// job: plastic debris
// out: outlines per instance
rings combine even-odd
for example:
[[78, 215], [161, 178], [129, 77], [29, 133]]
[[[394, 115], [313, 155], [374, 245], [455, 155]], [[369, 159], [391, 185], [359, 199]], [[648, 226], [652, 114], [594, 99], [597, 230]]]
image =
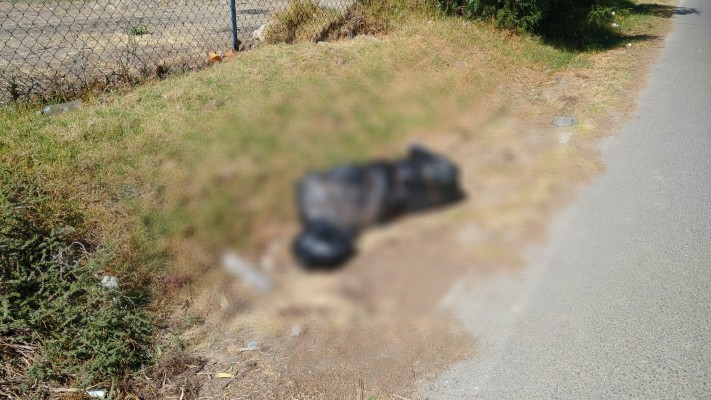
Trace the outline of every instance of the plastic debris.
[[94, 398], [105, 399], [107, 394], [107, 391], [103, 389], [92, 389], [90, 390], [86, 390], [86, 394], [90, 397]]
[[246, 347], [243, 347], [238, 350], [242, 352], [246, 351], [250, 351], [259, 350], [260, 348], [257, 341], [251, 341], [249, 342], [248, 342]]
[[272, 289], [272, 282], [268, 276], [256, 268], [248, 262], [236, 254], [232, 253], [227, 253], [222, 256], [222, 264], [224, 269], [233, 275], [243, 280], [246, 285], [261, 293], [267, 292]]
[[363, 164], [345, 164], [323, 171], [309, 173], [297, 186], [297, 204], [303, 228], [292, 244], [292, 251], [299, 264], [308, 269], [325, 270], [338, 268], [356, 254], [355, 243], [359, 234], [366, 228], [394, 220], [403, 214], [417, 212], [457, 202], [464, 198], [464, 193], [459, 184], [459, 169], [452, 161], [422, 146], [413, 144], [404, 158], [393, 160], [377, 160]]
[[565, 127], [572, 126], [576, 124], [576, 119], [573, 117], [562, 116], [558, 116], [553, 118], [553, 125], [557, 127]]
[[217, 378], [234, 378], [234, 375], [230, 373], [221, 372], [217, 372], [215, 376]]
[[101, 281], [101, 285], [105, 288], [109, 289], [114, 290], [119, 288], [119, 284], [117, 278], [113, 276], [109, 275], [107, 275], [103, 277]]
[[72, 110], [78, 109], [82, 107], [82, 103], [80, 100], [76, 100], [70, 102], [52, 105], [47, 106], [40, 110], [35, 113], [38, 115], [43, 116], [47, 116], [61, 114], [68, 112]]

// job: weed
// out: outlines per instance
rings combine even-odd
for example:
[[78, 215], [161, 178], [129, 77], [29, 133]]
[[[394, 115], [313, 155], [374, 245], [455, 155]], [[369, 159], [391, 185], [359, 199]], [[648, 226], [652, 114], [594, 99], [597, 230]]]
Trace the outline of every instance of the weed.
[[140, 36], [144, 35], [149, 34], [149, 31], [146, 23], [141, 18], [139, 20], [129, 24], [126, 28], [126, 33], [133, 36]]
[[109, 268], [111, 260], [109, 251], [96, 248], [82, 238], [83, 218], [74, 205], [64, 204], [20, 171], [1, 168], [0, 173], [0, 309], [0, 359], [5, 367], [0, 372], [0, 381], [11, 382], [15, 392], [30, 392], [40, 389], [34, 382], [55, 382], [83, 387], [104, 381], [114, 381], [150, 362], [153, 323], [145, 308], [150, 298], [140, 288], [123, 281], [121, 289], [111, 290], [100, 286], [101, 274]]
[[267, 28], [265, 39], [268, 43], [291, 43], [299, 41], [318, 41], [322, 36], [324, 29], [341, 17], [339, 12], [330, 8], [317, 5], [313, 0], [292, 0], [285, 8], [275, 13]]

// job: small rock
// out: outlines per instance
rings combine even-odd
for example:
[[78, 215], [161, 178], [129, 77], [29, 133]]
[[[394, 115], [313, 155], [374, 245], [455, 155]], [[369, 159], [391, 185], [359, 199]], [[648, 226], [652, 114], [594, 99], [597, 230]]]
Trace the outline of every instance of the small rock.
[[557, 127], [566, 127], [571, 126], [576, 124], [576, 119], [573, 117], [562, 116], [558, 116], [553, 118], [553, 125]]
[[569, 143], [571, 138], [571, 134], [568, 132], [564, 132], [559, 135], [559, 139], [558, 141], [560, 145], [565, 145]]
[[109, 289], [114, 290], [119, 288], [119, 284], [117, 278], [113, 276], [107, 275], [102, 277], [101, 284], [103, 287]]
[[292, 326], [290, 336], [293, 337], [300, 337], [303, 332], [303, 328], [302, 326], [297, 324]]
[[559, 84], [565, 84], [566, 82], [566, 81], [565, 77], [561, 75], [556, 78], [556, 83]]

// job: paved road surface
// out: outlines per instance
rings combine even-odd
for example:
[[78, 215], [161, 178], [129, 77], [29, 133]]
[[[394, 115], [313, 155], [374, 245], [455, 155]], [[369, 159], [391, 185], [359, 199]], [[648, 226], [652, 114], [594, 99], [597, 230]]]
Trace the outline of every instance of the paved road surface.
[[688, 8], [674, 17], [676, 26], [652, 72], [650, 86], [642, 92], [636, 116], [617, 135], [602, 146], [609, 170], [581, 194], [577, 201], [554, 222], [549, 244], [531, 256], [531, 263], [520, 276], [492, 278], [471, 293], [460, 303], [459, 315], [466, 326], [482, 340], [479, 356], [455, 366], [424, 390], [430, 399], [711, 399], [711, 1], [686, 0], [679, 5]]

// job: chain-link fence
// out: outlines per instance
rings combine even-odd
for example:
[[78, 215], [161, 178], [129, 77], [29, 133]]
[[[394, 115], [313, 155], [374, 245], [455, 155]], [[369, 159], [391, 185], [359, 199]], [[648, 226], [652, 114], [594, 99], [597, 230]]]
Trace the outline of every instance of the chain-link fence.
[[70, 98], [90, 88], [107, 88], [153, 75], [161, 76], [170, 72], [194, 69], [206, 65], [211, 52], [221, 55], [234, 47], [233, 33], [243, 45], [251, 46], [259, 37], [264, 41], [265, 29], [275, 17], [296, 5], [300, 12], [316, 7], [323, 12], [319, 16], [345, 13], [354, 0], [0, 0], [0, 103], [33, 98]]

